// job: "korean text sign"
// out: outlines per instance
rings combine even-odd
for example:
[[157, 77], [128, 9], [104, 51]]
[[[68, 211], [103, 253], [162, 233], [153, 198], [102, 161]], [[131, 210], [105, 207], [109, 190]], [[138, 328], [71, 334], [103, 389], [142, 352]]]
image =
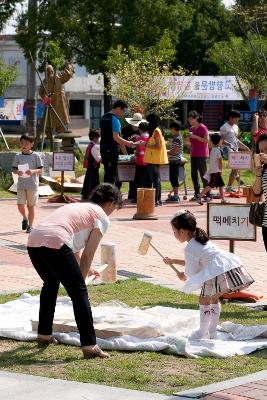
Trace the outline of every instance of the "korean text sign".
[[[173, 96], [177, 97], [178, 99], [189, 100], [242, 100], [242, 95], [236, 88], [237, 85], [235, 76], [173, 76], [167, 78], [167, 84], [168, 90], [162, 94], [162, 98], [169, 98]], [[242, 86], [244, 88], [243, 83]]]
[[63, 152], [53, 152], [53, 171], [73, 171], [74, 169], [74, 155], [73, 153]]
[[218, 239], [239, 240], [256, 241], [256, 227], [249, 223], [249, 214], [250, 204], [214, 204], [208, 203], [208, 210], [207, 229], [210, 239]]
[[228, 164], [229, 168], [234, 169], [251, 169], [251, 153], [246, 151], [238, 152], [229, 151], [228, 156]]

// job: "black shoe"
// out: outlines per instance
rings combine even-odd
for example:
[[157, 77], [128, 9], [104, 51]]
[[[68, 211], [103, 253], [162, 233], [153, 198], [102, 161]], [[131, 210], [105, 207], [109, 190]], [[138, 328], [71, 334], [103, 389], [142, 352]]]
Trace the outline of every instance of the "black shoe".
[[195, 195], [190, 199], [188, 200], [191, 201], [198, 201], [200, 197], [198, 196], [200, 195]]
[[22, 225], [22, 230], [26, 230], [28, 226], [28, 220], [26, 217], [24, 220], [23, 218]]
[[169, 196], [166, 200], [166, 202], [180, 202], [180, 197], [178, 196], [176, 196], [172, 195], [174, 196]]

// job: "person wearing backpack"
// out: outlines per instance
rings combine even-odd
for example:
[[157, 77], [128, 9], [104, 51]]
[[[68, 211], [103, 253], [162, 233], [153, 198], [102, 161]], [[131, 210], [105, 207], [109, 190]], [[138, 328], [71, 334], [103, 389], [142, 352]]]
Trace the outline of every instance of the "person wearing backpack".
[[96, 129], [97, 130], [90, 130], [89, 135], [90, 142], [87, 147], [84, 160], [83, 167], [86, 168], [86, 172], [84, 181], [82, 191], [81, 190], [82, 201], [88, 201], [89, 196], [96, 186], [98, 186], [100, 182], [99, 177], [99, 170], [101, 159], [99, 149], [100, 135], [100, 131]]

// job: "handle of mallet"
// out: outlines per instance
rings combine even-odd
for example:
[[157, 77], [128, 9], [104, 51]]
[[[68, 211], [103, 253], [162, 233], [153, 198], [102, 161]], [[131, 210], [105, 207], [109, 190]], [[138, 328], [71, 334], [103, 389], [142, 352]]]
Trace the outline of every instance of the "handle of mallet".
[[[163, 254], [150, 242], [151, 247], [163, 258], [161, 259], [165, 258]], [[172, 264], [168, 264], [176, 273], [178, 276], [182, 273]]]

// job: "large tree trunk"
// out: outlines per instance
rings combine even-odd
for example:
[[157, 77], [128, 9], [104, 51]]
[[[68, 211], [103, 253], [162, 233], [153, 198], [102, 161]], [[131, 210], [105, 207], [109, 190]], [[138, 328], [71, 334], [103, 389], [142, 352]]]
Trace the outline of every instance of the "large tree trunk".
[[106, 88], [108, 87], [109, 83], [109, 78], [104, 72], [104, 112], [106, 113], [112, 109], [112, 96], [108, 95], [106, 92]]
[[36, 137], [36, 79], [35, 64], [29, 61], [28, 60], [27, 67], [27, 88], [26, 111], [26, 124], [27, 132], [32, 136]]

